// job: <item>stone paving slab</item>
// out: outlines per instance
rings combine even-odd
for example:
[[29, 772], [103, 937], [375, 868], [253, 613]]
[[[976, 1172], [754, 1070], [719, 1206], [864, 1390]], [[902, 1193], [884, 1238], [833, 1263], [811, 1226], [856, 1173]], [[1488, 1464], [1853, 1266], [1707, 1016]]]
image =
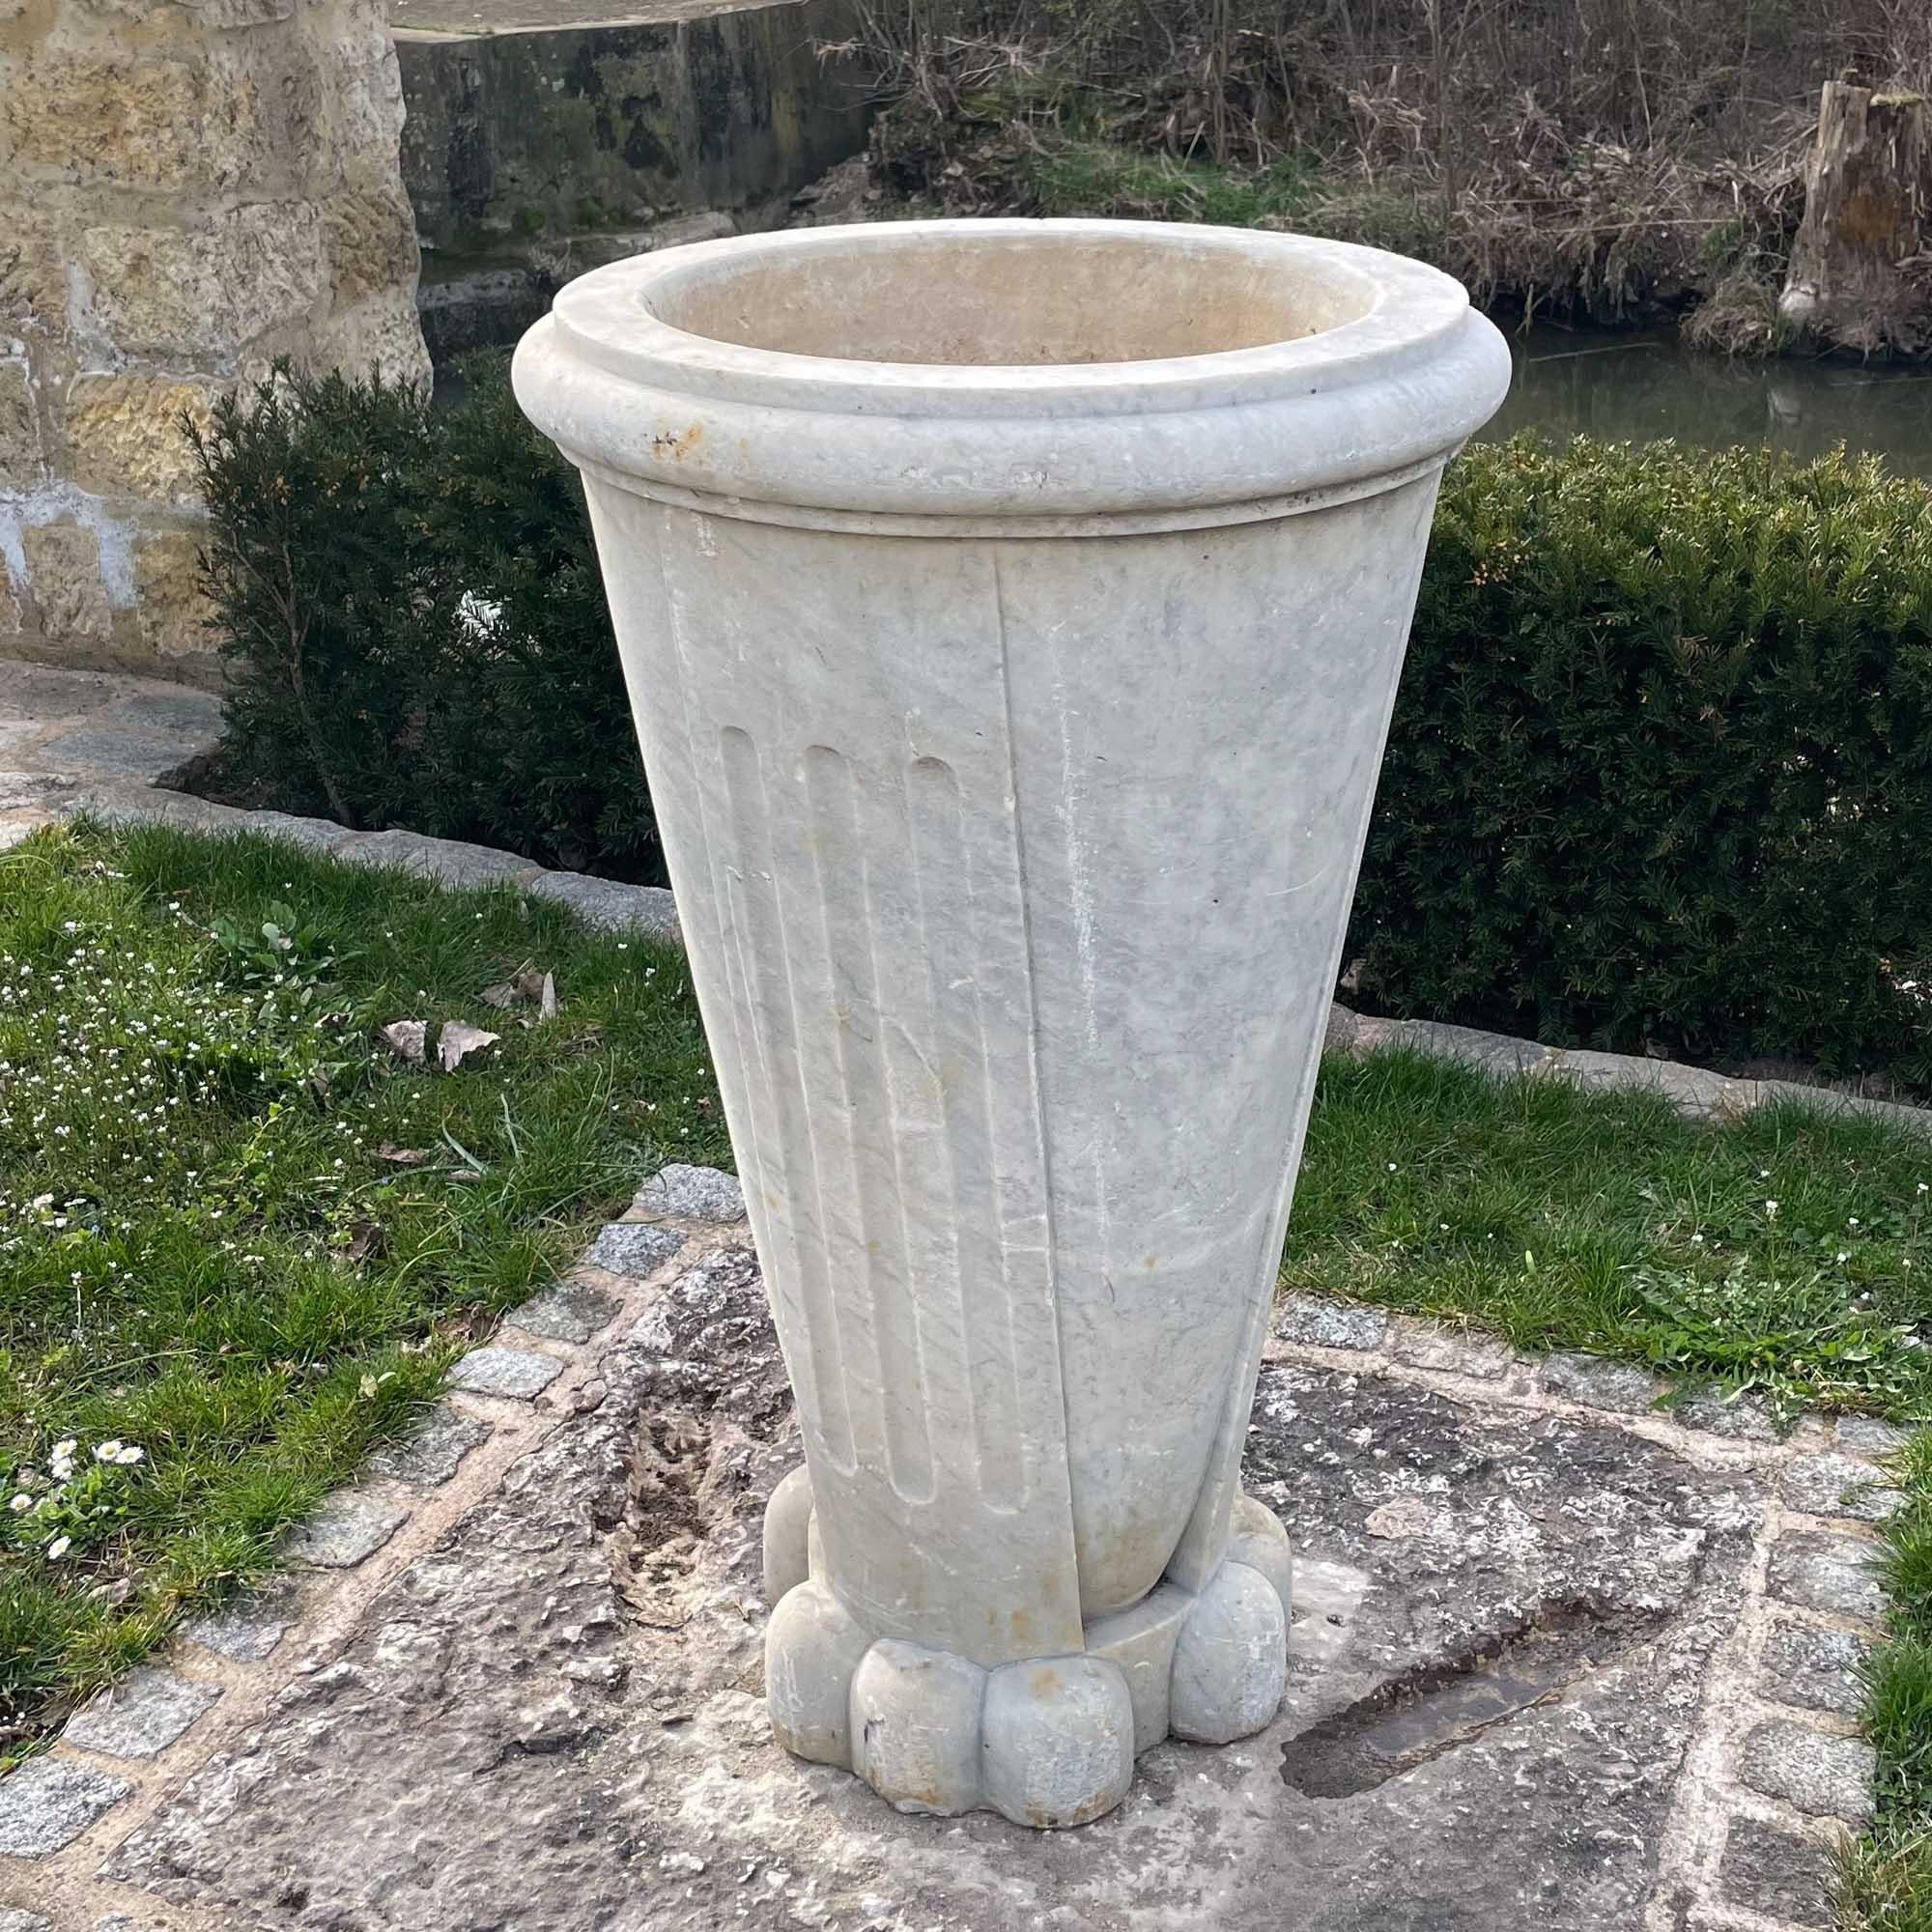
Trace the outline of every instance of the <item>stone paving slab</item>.
[[125, 1758], [152, 1758], [177, 1741], [221, 1693], [217, 1686], [192, 1682], [161, 1666], [141, 1666], [90, 1701], [70, 1720], [63, 1734], [67, 1743], [88, 1750]]
[[717, 1229], [641, 1289], [619, 1343], [583, 1346], [554, 1426], [430, 1543], [408, 1550], [320, 1646], [285, 1646], [278, 1690], [126, 1828], [90, 1839], [81, 1931], [153, 1898], [202, 1932], [454, 1932], [747, 1927], [1151, 1932], [1208, 1924], [1223, 1932], [1573, 1932], [1705, 1924], [1816, 1927], [1832, 1844], [1869, 1801], [1869, 1760], [1836, 1710], [1792, 1697], [1848, 1654], [1830, 1643], [1794, 1661], [1773, 1637], [1866, 1639], [1872, 1606], [1774, 1610], [1753, 1580], [1790, 1538], [1802, 1571], [1869, 1558], [1865, 1530], [1777, 1527], [1785, 1467], [1831, 1438], [1815, 1428], [1794, 1448], [1689, 1429], [1667, 1412], [1600, 1409], [1545, 1389], [1535, 1363], [1492, 1376], [1423, 1348], [1406, 1322], [1360, 1350], [1277, 1339], [1261, 1377], [1245, 1476], [1297, 1535], [1290, 1692], [1267, 1733], [1222, 1751], [1159, 1746], [1120, 1811], [1080, 1833], [1026, 1834], [986, 1814], [952, 1821], [899, 1817], [845, 1775], [787, 1759], [769, 1740], [761, 1696], [760, 1508], [798, 1454], [789, 1397], [754, 1259]]
[[0, 1852], [30, 1860], [43, 1859], [59, 1852], [128, 1794], [130, 1787], [122, 1778], [71, 1761], [43, 1757], [29, 1760], [0, 1781]]
[[71, 670], [0, 659], [0, 761], [21, 772], [58, 773], [89, 780], [135, 780], [151, 782], [210, 748], [220, 731], [220, 700], [214, 696], [159, 680]]
[[268, 1659], [298, 1617], [302, 1602], [298, 1580], [285, 1577], [272, 1579], [259, 1590], [231, 1600], [220, 1608], [187, 1622], [182, 1634], [189, 1642], [239, 1662], [261, 1662]]

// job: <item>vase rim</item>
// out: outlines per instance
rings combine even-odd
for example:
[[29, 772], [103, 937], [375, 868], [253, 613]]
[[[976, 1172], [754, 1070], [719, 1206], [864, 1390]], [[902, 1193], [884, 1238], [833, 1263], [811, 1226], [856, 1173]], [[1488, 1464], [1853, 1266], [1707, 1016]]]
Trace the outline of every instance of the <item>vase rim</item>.
[[[1009, 416], [1151, 412], [1263, 401], [1295, 389], [1361, 381], [1453, 333], [1470, 311], [1465, 289], [1443, 271], [1391, 252], [1295, 234], [1197, 224], [1090, 218], [1002, 217], [848, 224], [724, 238], [626, 259], [580, 276], [558, 293], [553, 311], [561, 342], [612, 374], [667, 389], [734, 401], [873, 413]], [[890, 298], [895, 263], [902, 285], [941, 277], [948, 267], [1052, 274], [1059, 256], [1064, 273], [1153, 270], [1169, 296], [1180, 279], [1278, 285], [1279, 306], [1314, 308], [1313, 325], [1256, 340], [1172, 354], [1004, 359], [913, 355], [867, 356], [785, 348], [687, 326], [690, 309], [708, 305], [713, 320], [737, 285], [791, 279], [804, 291], [857, 284], [883, 266]], [[919, 324], [868, 315], [861, 298], [838, 316], [862, 339], [884, 321], [902, 328]], [[761, 332], [781, 337], [791, 324], [775, 314]], [[1180, 318], [1194, 323], [1210, 341], [1214, 319]], [[1108, 306], [1116, 317], [1131, 303], [1116, 296]]]
[[[1177, 223], [1007, 218], [859, 224], [725, 238], [611, 263], [566, 285], [516, 352], [514, 384], [525, 410], [580, 466], [625, 489], [691, 507], [812, 526], [1047, 535], [1100, 529], [1194, 527], [1289, 513], [1406, 481], [1437, 467], [1492, 412], [1509, 384], [1508, 349], [1450, 275], [1386, 251], [1293, 234]], [[868, 356], [816, 353], [847, 344], [875, 352]]]

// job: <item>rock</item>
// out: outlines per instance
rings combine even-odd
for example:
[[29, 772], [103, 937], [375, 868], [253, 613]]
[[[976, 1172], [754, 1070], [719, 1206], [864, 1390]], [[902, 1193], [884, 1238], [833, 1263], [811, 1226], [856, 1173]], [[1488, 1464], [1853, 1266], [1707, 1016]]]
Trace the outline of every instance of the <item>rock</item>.
[[379, 1448], [368, 1461], [370, 1474], [427, 1488], [440, 1485], [452, 1478], [466, 1454], [490, 1435], [490, 1426], [478, 1418], [459, 1412], [446, 1403], [439, 1403], [429, 1410], [420, 1427], [411, 1436]]
[[43, 1756], [23, 1763], [0, 1780], [0, 1852], [30, 1859], [46, 1858], [65, 1848], [133, 1789], [128, 1783], [110, 1775], [58, 1758]]
[[1770, 1918], [1819, 1932], [1828, 1932], [1838, 1923], [1834, 1901], [1836, 1863], [1828, 1846], [1749, 1819], [1738, 1818], [1731, 1822], [1719, 1876], [1725, 1898], [1736, 1904]]
[[153, 1757], [175, 1742], [222, 1693], [217, 1686], [192, 1682], [159, 1666], [142, 1666], [99, 1693], [70, 1719], [62, 1735], [67, 1743], [108, 1755], [131, 1758]]
[[1566, 1352], [1551, 1355], [1544, 1365], [1541, 1379], [1544, 1390], [1590, 1407], [1631, 1414], [1648, 1413], [1656, 1407], [1659, 1390], [1651, 1376], [1641, 1369], [1588, 1354]]
[[298, 1619], [302, 1605], [298, 1586], [291, 1577], [277, 1577], [256, 1590], [240, 1595], [213, 1610], [192, 1620], [183, 1627], [185, 1637], [235, 1662], [259, 1662], [270, 1656], [285, 1634]]
[[574, 872], [542, 872], [524, 888], [531, 895], [565, 905], [590, 927], [607, 932], [627, 933], [675, 943], [682, 939], [673, 895], [666, 889], [629, 885]]
[[211, 651], [209, 628], [213, 611], [201, 587], [199, 563], [202, 539], [198, 530], [170, 527], [136, 532], [131, 545], [137, 637], [146, 650], [164, 660], [185, 658]]
[[347, 864], [395, 868], [455, 889], [526, 881], [536, 869], [530, 863], [507, 852], [460, 841], [427, 838], [412, 832], [391, 830], [354, 837], [335, 848], [335, 856]]
[[51, 1920], [32, 1912], [8, 1908], [0, 1908], [0, 1932], [57, 1932]]
[[727, 1225], [743, 1222], [747, 1216], [741, 1184], [735, 1177], [713, 1168], [671, 1162], [645, 1182], [633, 1201], [633, 1212]]
[[679, 1252], [686, 1243], [686, 1236], [675, 1230], [623, 1223], [606, 1225], [584, 1257], [586, 1264], [630, 1280], [644, 1280]]
[[27, 527], [20, 535], [20, 553], [26, 565], [25, 587], [32, 593], [43, 634], [68, 640], [87, 640], [97, 643], [112, 636], [114, 614], [105, 581], [99, 538], [94, 530], [74, 525], [50, 523]]
[[563, 1364], [556, 1358], [543, 1353], [501, 1347], [487, 1347], [471, 1350], [453, 1367], [448, 1379], [449, 1388], [517, 1400], [531, 1400], [543, 1391], [561, 1372]]
[[247, 830], [282, 838], [306, 849], [331, 853], [359, 835], [330, 820], [297, 816], [271, 810], [259, 810], [246, 813]]
[[1342, 1350], [1372, 1350], [1380, 1347], [1386, 1335], [1389, 1318], [1383, 1310], [1300, 1294], [1290, 1294], [1282, 1304], [1274, 1321], [1274, 1334], [1283, 1341]]
[[1772, 1598], [1802, 1607], [1873, 1619], [1882, 1617], [1887, 1603], [1875, 1565], [1879, 1552], [1869, 1544], [1846, 1536], [1824, 1533], [1785, 1531], [1772, 1549], [1766, 1589]]
[[44, 472], [44, 458], [27, 362], [22, 358], [0, 360], [0, 489], [19, 492], [39, 483]]
[[1863, 1703], [1862, 1670], [1873, 1654], [1870, 1642], [1843, 1631], [1782, 1621], [1772, 1628], [1765, 1644], [1763, 1663], [1767, 1696], [1785, 1704], [1856, 1716]]
[[1900, 1492], [1887, 1485], [1881, 1471], [1872, 1464], [1833, 1452], [1795, 1458], [1786, 1467], [1782, 1498], [1789, 1509], [1815, 1516], [1843, 1517], [1873, 1523], [1884, 1520], [1904, 1501]]
[[[582, 1279], [566, 1277], [515, 1309], [508, 1318], [519, 1330], [541, 1338], [582, 1344], [615, 1319], [620, 1305], [617, 1300]], [[613, 1226], [605, 1230], [603, 1236], [629, 1231]]]
[[1873, 1748], [1861, 1740], [1821, 1734], [1795, 1722], [1776, 1720], [1755, 1726], [1744, 1743], [1737, 1771], [1741, 1780], [1763, 1795], [1781, 1800], [1807, 1813], [1861, 1823], [1871, 1817], [1876, 1758]]
[[1398, 1325], [1393, 1350], [1397, 1359], [1414, 1366], [1485, 1379], [1496, 1379], [1506, 1374], [1513, 1357], [1507, 1343], [1477, 1334], [1446, 1330], [1432, 1322], [1412, 1321]]
[[[148, 784], [185, 761], [199, 747], [177, 732], [154, 728], [123, 728], [86, 724], [43, 742], [35, 754], [56, 769], [99, 777], [134, 779]], [[188, 810], [208, 804], [174, 794], [145, 802], [154, 810], [165, 810], [169, 798], [179, 799]]]
[[126, 492], [169, 503], [191, 503], [200, 497], [198, 471], [191, 444], [181, 425], [184, 416], [206, 428], [217, 388], [208, 379], [183, 380], [167, 376], [89, 374], [77, 377], [65, 401], [71, 474], [83, 490], [111, 495]]
[[384, 1545], [408, 1516], [408, 1510], [346, 1490], [327, 1498], [314, 1516], [292, 1532], [286, 1547], [290, 1560], [317, 1568], [339, 1569], [354, 1567]]
[[1869, 1455], [1891, 1455], [1904, 1446], [1912, 1432], [1877, 1418], [1863, 1415], [1841, 1415], [1836, 1419], [1834, 1430], [1837, 1440], [1846, 1447]]

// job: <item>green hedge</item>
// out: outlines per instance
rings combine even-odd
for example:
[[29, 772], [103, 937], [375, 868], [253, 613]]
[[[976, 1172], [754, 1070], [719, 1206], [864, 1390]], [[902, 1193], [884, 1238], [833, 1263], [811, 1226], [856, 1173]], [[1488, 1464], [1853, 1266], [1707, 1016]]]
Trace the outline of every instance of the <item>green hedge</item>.
[[577, 475], [517, 410], [500, 357], [469, 369], [464, 399], [443, 409], [415, 389], [282, 372], [245, 396], [225, 402], [195, 440], [213, 529], [202, 571], [228, 673], [225, 736], [212, 788], [230, 796], [372, 828], [395, 827], [507, 847], [547, 864], [662, 883], [662, 860]]
[[[1349, 942], [1364, 996], [1378, 1009], [1483, 1024], [1566, 1045], [1654, 1046], [1707, 1062], [1793, 1055], [1839, 1071], [1882, 1067], [1932, 1086], [1932, 1011], [1907, 986], [1932, 980], [1932, 490], [1838, 455], [1802, 466], [1767, 454], [1524, 440], [1470, 448], [1446, 478]], [[285, 378], [220, 411], [200, 447], [214, 529], [206, 568], [233, 673], [224, 782], [269, 804], [505, 845], [544, 861], [647, 879], [661, 878], [653, 823], [575, 472], [520, 416], [497, 364], [470, 370], [471, 393], [446, 410], [409, 390]]]
[[1472, 448], [1451, 469], [1439, 508], [1349, 942], [1366, 996], [1381, 1009], [1499, 1027], [1554, 1043], [1662, 1047], [1702, 1061], [1794, 1054], [1840, 1070], [1887, 1065], [1921, 1084], [1932, 1081], [1932, 1011], [1906, 985], [1932, 982], [1932, 490], [1838, 454], [1801, 466], [1767, 453], [1520, 440]]

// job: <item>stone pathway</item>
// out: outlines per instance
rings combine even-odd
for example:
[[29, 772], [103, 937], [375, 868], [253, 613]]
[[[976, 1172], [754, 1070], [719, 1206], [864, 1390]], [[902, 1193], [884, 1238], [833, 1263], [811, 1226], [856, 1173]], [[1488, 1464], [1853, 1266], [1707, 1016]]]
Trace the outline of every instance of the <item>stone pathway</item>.
[[185, 687], [115, 675], [73, 671], [0, 659], [0, 852], [60, 818], [83, 810], [111, 824], [161, 824], [201, 832], [254, 832], [285, 838], [351, 864], [397, 867], [455, 888], [511, 883], [524, 892], [567, 905], [591, 925], [674, 941], [679, 937], [674, 901], [668, 891], [547, 868], [511, 852], [398, 830], [355, 832], [327, 819], [232, 808], [156, 786], [155, 781], [213, 746], [221, 726], [219, 699]]
[[1856, 1733], [1857, 1669], [1882, 1616], [1870, 1525], [1892, 1503], [1876, 1462], [1896, 1438], [1871, 1422], [1805, 1420], [1784, 1440], [1749, 1402], [1658, 1410], [1646, 1376], [1581, 1356], [1540, 1360], [1372, 1310], [1291, 1297], [1280, 1310], [1258, 1395], [1245, 1475], [1297, 1536], [1289, 1696], [1266, 1734], [1218, 1752], [1169, 1742], [1145, 1756], [1127, 1804], [1084, 1832], [1026, 1834], [986, 1814], [946, 1821], [895, 1815], [846, 1775], [787, 1759], [769, 1740], [761, 1694], [760, 1511], [797, 1453], [789, 1396], [734, 1182], [707, 1170], [669, 1168], [574, 1270], [469, 1356], [421, 1435], [385, 1452], [293, 1543], [294, 1571], [260, 1598], [191, 1626], [167, 1656], [76, 1717], [54, 1750], [0, 1783], [0, 1932], [526, 1932], [753, 1927], [919, 1932], [1297, 1927], [1297, 1932], [1758, 1932], [1827, 1925], [1832, 1846], [1869, 1812], [1872, 1756]]
[[[212, 746], [220, 729], [220, 699], [209, 693], [156, 680], [52, 668], [0, 659], [0, 775], [57, 774], [93, 784], [150, 783]], [[21, 809], [0, 805], [0, 829], [6, 826], [6, 811]]]

